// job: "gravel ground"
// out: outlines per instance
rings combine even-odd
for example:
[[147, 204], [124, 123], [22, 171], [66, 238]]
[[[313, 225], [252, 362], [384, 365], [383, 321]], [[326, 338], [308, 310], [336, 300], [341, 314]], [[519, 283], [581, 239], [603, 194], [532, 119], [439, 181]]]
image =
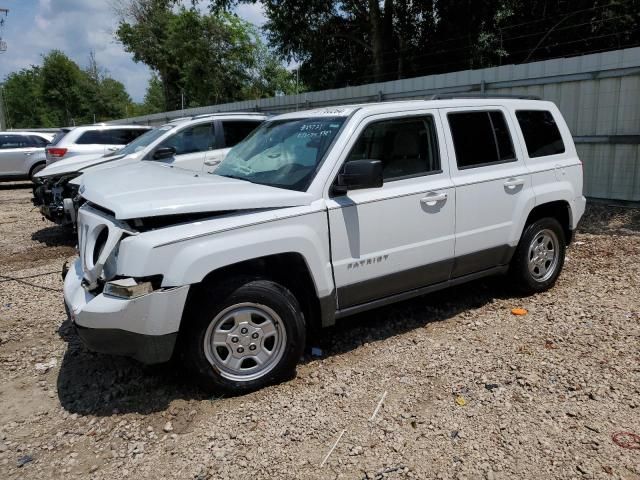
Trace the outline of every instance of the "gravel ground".
[[[557, 286], [550, 292], [527, 298], [514, 297], [499, 279], [478, 282], [375, 311], [342, 322], [312, 341], [322, 355], [305, 358], [294, 380], [243, 397], [210, 399], [187, 384], [178, 365], [145, 367], [129, 360], [86, 352], [65, 320], [59, 271], [64, 260], [74, 256], [74, 236], [40, 218], [31, 205], [28, 184], [4, 184], [0, 186], [0, 420], [0, 478], [192, 478], [323, 478], [377, 479], [384, 478], [485, 478], [489, 479], [592, 478], [640, 479], [640, 450], [622, 448], [611, 440], [615, 432], [640, 432], [640, 210], [590, 205]], [[525, 317], [511, 314], [514, 306], [529, 310]]]

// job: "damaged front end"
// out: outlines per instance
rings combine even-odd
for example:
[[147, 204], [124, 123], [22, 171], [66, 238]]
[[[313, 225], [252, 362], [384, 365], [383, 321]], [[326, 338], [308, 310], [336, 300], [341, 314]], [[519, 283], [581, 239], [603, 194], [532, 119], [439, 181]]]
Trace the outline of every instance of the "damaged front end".
[[41, 214], [49, 220], [59, 225], [71, 225], [75, 227], [77, 220], [77, 211], [84, 201], [78, 192], [79, 184], [70, 181], [81, 175], [81, 172], [74, 172], [65, 176], [47, 177], [39, 179], [33, 190], [33, 202], [35, 206], [39, 207]]

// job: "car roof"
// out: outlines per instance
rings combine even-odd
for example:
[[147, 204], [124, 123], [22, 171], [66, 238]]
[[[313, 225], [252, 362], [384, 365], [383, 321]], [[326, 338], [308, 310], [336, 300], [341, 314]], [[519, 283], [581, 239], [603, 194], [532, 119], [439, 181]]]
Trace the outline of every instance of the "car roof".
[[553, 104], [552, 102], [541, 100], [536, 97], [528, 96], [509, 96], [505, 95], [481, 96], [472, 95], [446, 96], [439, 96], [435, 95], [424, 99], [354, 104], [319, 108], [282, 114], [274, 118], [279, 119], [289, 119], [319, 117], [347, 117], [357, 111], [363, 114], [371, 114], [393, 112], [400, 110], [410, 110], [430, 108], [474, 107], [508, 105], [532, 108], [550, 108]]
[[21, 136], [32, 135], [41, 136], [47, 138], [52, 138], [54, 135], [54, 133], [46, 132], [21, 131], [0, 131], [0, 135], [10, 134], [15, 135], [23, 135]]
[[67, 127], [60, 129], [67, 132], [81, 130], [102, 130], [125, 129], [141, 129], [148, 130], [154, 127], [143, 125], [113, 125], [101, 123], [101, 124], [84, 125], [80, 126], [72, 127]]

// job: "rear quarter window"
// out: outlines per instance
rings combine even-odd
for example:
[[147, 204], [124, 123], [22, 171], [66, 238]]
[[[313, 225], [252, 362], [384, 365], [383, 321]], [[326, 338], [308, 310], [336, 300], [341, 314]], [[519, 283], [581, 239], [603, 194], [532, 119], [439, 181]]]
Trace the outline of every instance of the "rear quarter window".
[[81, 134], [75, 143], [81, 145], [90, 145], [94, 144], [107, 145], [112, 143], [112, 137], [109, 131], [97, 130], [90, 130]]
[[515, 113], [524, 137], [529, 157], [534, 158], [565, 153], [565, 148], [561, 134], [551, 112], [542, 110], [520, 110]]

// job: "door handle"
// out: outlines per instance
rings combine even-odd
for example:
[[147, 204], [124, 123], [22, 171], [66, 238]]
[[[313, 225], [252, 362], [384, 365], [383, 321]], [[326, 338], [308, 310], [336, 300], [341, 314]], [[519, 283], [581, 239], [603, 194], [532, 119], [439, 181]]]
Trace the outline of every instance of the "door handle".
[[205, 165], [209, 166], [213, 166], [217, 165], [222, 161], [218, 158], [212, 158], [210, 159], [206, 159], [204, 162]]
[[36, 152], [25, 152], [25, 154], [23, 155], [27, 156], [31, 156]]
[[121, 148], [117, 147], [107, 147], [107, 150], [112, 152], [115, 151], [119, 150]]
[[504, 182], [504, 186], [509, 189], [513, 190], [514, 189], [518, 186], [524, 185], [525, 181], [523, 178], [511, 178]]
[[437, 202], [446, 201], [447, 197], [447, 193], [428, 192], [427, 196], [423, 197], [420, 201], [423, 205], [430, 206], [435, 206]]

